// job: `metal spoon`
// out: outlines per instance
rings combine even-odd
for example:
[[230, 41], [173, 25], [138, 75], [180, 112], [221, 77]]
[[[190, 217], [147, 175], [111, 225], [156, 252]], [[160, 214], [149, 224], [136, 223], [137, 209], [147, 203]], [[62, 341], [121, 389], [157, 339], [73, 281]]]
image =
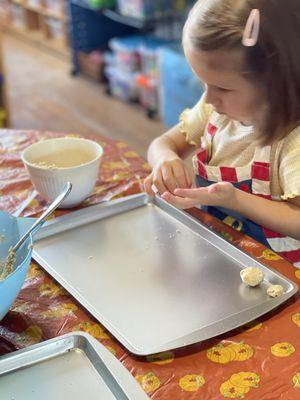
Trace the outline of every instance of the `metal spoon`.
[[28, 237], [32, 231], [48, 217], [63, 201], [69, 194], [72, 188], [72, 184], [69, 182], [67, 182], [62, 191], [54, 200], [46, 210], [25, 233], [15, 245], [9, 249], [8, 255], [5, 260], [3, 269], [0, 275], [0, 280], [3, 280], [7, 276], [13, 271], [13, 267], [16, 259], [16, 254], [17, 250], [21, 247]]
[[62, 191], [53, 201], [50, 205], [45, 211], [37, 220], [27, 231], [20, 239], [12, 249], [15, 252], [19, 249], [26, 240], [32, 231], [52, 213], [63, 201], [69, 194], [70, 193], [72, 188], [72, 184], [69, 182], [67, 182]]

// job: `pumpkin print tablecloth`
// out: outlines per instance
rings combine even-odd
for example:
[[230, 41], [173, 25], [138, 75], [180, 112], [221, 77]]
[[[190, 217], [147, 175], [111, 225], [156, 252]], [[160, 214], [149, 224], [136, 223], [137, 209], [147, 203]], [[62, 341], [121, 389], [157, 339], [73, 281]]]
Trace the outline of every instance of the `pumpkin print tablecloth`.
[[[236, 399], [275, 400], [280, 399], [293, 400], [300, 399], [300, 301], [298, 295], [276, 310], [259, 319], [225, 335], [184, 348], [144, 357], [137, 357], [131, 354], [77, 303], [68, 293], [34, 262], [32, 262], [25, 283], [12, 309], [0, 323], [0, 354], [4, 354], [65, 333], [79, 330], [88, 332], [108, 348], [132, 374], [138, 381], [150, 398], [159, 400], [196, 399], [207, 400]], [[46, 203], [36, 194], [20, 159], [21, 151], [31, 143], [49, 138], [71, 135], [47, 132], [2, 130], [0, 134], [0, 206], [2, 210], [24, 216], [36, 216], [46, 207]], [[149, 172], [149, 167], [145, 161], [125, 143], [98, 136], [89, 138], [96, 140], [104, 147], [105, 152], [95, 189], [82, 206], [140, 192], [144, 178]], [[191, 209], [190, 213], [232, 242], [299, 284], [300, 280], [300, 271], [268, 249], [210, 216], [196, 209]], [[61, 215], [64, 211], [56, 211], [55, 216]]]

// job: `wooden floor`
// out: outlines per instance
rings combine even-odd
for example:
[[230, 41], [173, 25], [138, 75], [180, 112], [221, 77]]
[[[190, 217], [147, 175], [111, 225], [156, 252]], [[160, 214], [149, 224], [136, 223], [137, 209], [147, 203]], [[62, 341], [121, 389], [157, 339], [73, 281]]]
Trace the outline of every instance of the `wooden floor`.
[[70, 76], [70, 64], [39, 48], [35, 47], [16, 38], [5, 34], [3, 38], [3, 50], [4, 66], [10, 115], [12, 128], [46, 130], [86, 134], [90, 133], [105, 135], [128, 143], [144, 157], [150, 141], [162, 133], [165, 129], [161, 123], [147, 119], [139, 107], [125, 104], [104, 94], [102, 86], [80, 77], [74, 78]]

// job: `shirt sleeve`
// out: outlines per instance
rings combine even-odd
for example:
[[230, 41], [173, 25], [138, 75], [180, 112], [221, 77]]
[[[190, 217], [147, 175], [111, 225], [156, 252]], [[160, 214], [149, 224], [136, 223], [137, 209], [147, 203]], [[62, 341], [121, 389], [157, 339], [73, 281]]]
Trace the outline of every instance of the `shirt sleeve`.
[[283, 191], [282, 200], [286, 200], [300, 196], [300, 126], [298, 126], [284, 141], [280, 159], [279, 176], [281, 186]]
[[180, 119], [180, 131], [186, 135], [186, 139], [188, 143], [196, 146], [200, 145], [201, 138], [204, 133], [206, 126], [213, 111], [213, 107], [204, 101], [204, 94], [199, 102], [191, 109], [187, 109], [181, 114]]

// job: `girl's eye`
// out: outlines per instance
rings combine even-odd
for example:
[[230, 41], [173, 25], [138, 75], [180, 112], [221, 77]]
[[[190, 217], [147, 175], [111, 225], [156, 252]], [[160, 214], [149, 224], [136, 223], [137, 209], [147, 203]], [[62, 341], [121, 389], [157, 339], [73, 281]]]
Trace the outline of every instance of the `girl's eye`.
[[222, 92], [228, 92], [232, 90], [229, 89], [218, 87], [218, 90]]

